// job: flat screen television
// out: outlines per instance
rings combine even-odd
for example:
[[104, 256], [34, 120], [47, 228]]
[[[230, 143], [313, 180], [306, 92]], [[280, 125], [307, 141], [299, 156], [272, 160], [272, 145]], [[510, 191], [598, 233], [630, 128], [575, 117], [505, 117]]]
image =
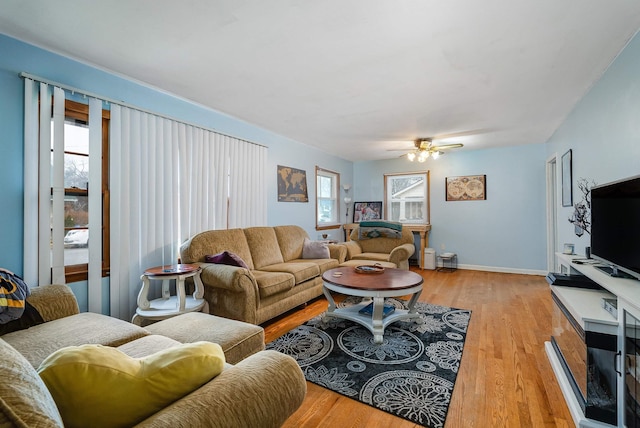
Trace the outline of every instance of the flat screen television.
[[637, 176], [602, 185], [594, 186], [591, 190], [591, 253], [593, 257], [606, 265], [600, 269], [613, 276], [631, 276], [636, 279], [640, 279], [640, 176]]

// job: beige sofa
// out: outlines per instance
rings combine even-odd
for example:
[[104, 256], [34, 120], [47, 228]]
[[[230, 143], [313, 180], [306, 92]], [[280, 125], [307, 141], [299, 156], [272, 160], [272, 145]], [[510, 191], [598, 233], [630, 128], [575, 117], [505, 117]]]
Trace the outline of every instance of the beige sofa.
[[[198, 264], [202, 267], [201, 278], [205, 288], [204, 298], [209, 303], [209, 312], [215, 315], [256, 324], [260, 324], [270, 319], [294, 308], [322, 294], [322, 273], [337, 266], [345, 261], [346, 251], [344, 246], [337, 244], [328, 244], [330, 258], [310, 259], [303, 259], [303, 249], [305, 238], [309, 238], [304, 229], [294, 225], [269, 227], [253, 227], [241, 229], [215, 230], [206, 231], [193, 236], [181, 246], [181, 262], [186, 263]], [[230, 265], [206, 263], [205, 256], [218, 254], [226, 250], [240, 257], [247, 265], [248, 269]]]
[[402, 236], [398, 238], [381, 237], [370, 239], [365, 239], [359, 240], [359, 227], [355, 227], [350, 234], [350, 240], [343, 244], [347, 249], [347, 262], [342, 264], [352, 266], [368, 262], [373, 263], [379, 262], [386, 267], [396, 267], [400, 269], [409, 270], [409, 259], [415, 250], [413, 233], [406, 228], [402, 227]]
[[[121, 320], [94, 313], [79, 313], [75, 297], [67, 286], [49, 285], [33, 289], [28, 301], [39, 312], [44, 322], [25, 329], [4, 334], [0, 338], [0, 379], [0, 427], [62, 427], [61, 417], [51, 395], [35, 370], [43, 360], [53, 352], [64, 347], [94, 344], [116, 347], [131, 357], [144, 357], [167, 348], [181, 345], [173, 336], [184, 341], [207, 340], [221, 344], [227, 363], [222, 373], [192, 392], [138, 423], [137, 427], [279, 427], [301, 405], [306, 393], [306, 384], [303, 374], [294, 359], [277, 352], [264, 350], [264, 333], [261, 327], [200, 313], [185, 314], [142, 328]], [[86, 426], [92, 426], [92, 421], [87, 421]]]

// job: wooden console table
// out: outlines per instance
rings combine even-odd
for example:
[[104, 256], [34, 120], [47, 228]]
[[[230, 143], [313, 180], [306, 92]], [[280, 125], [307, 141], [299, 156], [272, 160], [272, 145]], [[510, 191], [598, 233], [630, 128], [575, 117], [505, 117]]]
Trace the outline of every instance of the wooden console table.
[[[420, 252], [418, 256], [419, 264], [420, 268], [424, 271], [424, 251], [428, 246], [428, 233], [431, 229], [431, 224], [403, 224], [403, 228], [407, 229], [414, 233], [417, 233], [420, 237]], [[351, 232], [360, 224], [357, 223], [350, 223], [342, 225], [346, 233], [346, 241], [349, 241]]]

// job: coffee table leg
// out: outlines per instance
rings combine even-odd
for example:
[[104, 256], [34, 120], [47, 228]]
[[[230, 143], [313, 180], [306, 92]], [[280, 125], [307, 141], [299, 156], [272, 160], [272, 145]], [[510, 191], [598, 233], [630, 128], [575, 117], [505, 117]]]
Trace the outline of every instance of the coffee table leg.
[[417, 301], [422, 291], [423, 290], [420, 290], [414, 294], [413, 295], [410, 300], [408, 304], [408, 313], [410, 314], [414, 314], [417, 312], [415, 308], [415, 304]]
[[374, 343], [380, 344], [383, 343], [384, 328], [383, 323], [383, 319], [384, 297], [373, 297], [373, 305], [372, 322], [374, 339]]
[[334, 300], [333, 297], [330, 292], [327, 288], [323, 286], [323, 292], [328, 301], [328, 307], [327, 312], [334, 312], [336, 308], [336, 305]]

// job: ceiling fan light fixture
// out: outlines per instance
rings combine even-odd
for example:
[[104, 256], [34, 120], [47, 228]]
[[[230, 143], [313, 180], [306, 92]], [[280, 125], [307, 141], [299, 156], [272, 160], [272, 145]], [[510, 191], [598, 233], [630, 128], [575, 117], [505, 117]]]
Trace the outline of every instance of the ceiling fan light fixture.
[[431, 155], [434, 160], [438, 158], [440, 156], [441, 152], [437, 151], [434, 151]]
[[411, 152], [407, 153], [407, 156], [408, 160], [413, 162], [414, 161], [416, 156], [415, 152]]
[[422, 162], [426, 161], [429, 156], [430, 153], [427, 151], [421, 151], [418, 157], [418, 161], [421, 162]]

